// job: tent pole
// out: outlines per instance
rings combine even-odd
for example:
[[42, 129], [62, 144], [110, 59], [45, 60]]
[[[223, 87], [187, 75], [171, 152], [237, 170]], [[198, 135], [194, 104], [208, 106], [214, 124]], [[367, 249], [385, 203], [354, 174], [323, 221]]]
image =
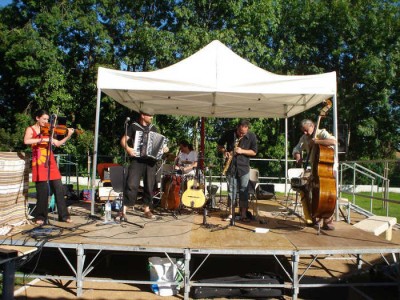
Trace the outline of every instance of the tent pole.
[[91, 187], [92, 191], [91, 196], [91, 215], [95, 216], [94, 215], [95, 194], [96, 184], [96, 173], [97, 161], [98, 145], [99, 127], [100, 105], [101, 93], [101, 89], [98, 89], [97, 94], [96, 114], [95, 125], [94, 147], [93, 156], [92, 174], [91, 183]]
[[[339, 167], [338, 148], [338, 144], [336, 143], [334, 146], [334, 167], [336, 186], [336, 195], [337, 197], [335, 213], [335, 220], [338, 221], [339, 219], [339, 200], [338, 202], [339, 194], [339, 188], [338, 171]], [[338, 141], [339, 135], [338, 137], [338, 132], [337, 111], [337, 96], [336, 91], [335, 93], [332, 100], [333, 104], [333, 134], [336, 138], [337, 142]]]
[[200, 158], [200, 169], [204, 171], [204, 166], [205, 148], [205, 117], [201, 117], [201, 126], [200, 131], [201, 129], [200, 135], [201, 133], [200, 140], [200, 150], [202, 154], [202, 155]]
[[287, 183], [288, 165], [288, 119], [289, 118], [285, 117], [285, 177], [285, 188], [284, 193], [285, 191], [285, 196], [287, 196]]

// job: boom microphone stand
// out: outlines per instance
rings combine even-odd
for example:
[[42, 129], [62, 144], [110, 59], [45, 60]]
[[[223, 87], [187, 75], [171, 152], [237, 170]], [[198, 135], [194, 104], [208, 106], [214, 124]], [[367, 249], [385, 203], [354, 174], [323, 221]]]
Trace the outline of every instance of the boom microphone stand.
[[[219, 227], [219, 225], [215, 225], [207, 223], [207, 215], [208, 217], [207, 206], [210, 210], [214, 209], [215, 196], [217, 192], [218, 188], [218, 186], [216, 186], [212, 185], [212, 175], [211, 166], [205, 168], [205, 171], [208, 172], [209, 176], [209, 181], [207, 187], [207, 191], [208, 193], [206, 202], [204, 205], [203, 210], [204, 208], [203, 215], [203, 222], [202, 226], [204, 227], [213, 229]], [[205, 186], [206, 180], [205, 179], [204, 182], [205, 180], [204, 184]], [[203, 175], [206, 176], [205, 174]]]
[[[120, 217], [119, 222], [121, 223], [125, 222], [125, 223], [137, 226], [141, 228], [144, 228], [144, 226], [133, 222], [129, 222], [125, 216], [124, 211], [124, 196], [126, 184], [126, 176], [127, 154], [125, 150], [124, 153], [124, 161], [122, 171], [123, 169], [122, 180], [122, 187], [123, 191], [122, 194], [121, 203], [119, 211], [119, 215]], [[124, 134], [126, 138], [127, 136], [127, 130], [129, 125], [130, 117], [127, 117], [124, 123]], [[126, 149], [127, 144], [127, 140], [125, 137], [125, 143], [124, 148]]]
[[[123, 189], [123, 191], [121, 199], [121, 203], [119, 212], [120, 218], [120, 222], [124, 222], [127, 221], [127, 220], [124, 213], [124, 196], [126, 184], [126, 173], [127, 159], [127, 155], [126, 151], [124, 151], [123, 168], [123, 174], [122, 178], [123, 184], [122, 183]], [[126, 138], [127, 136], [127, 129], [129, 125], [130, 118], [128, 117], [127, 117], [124, 123], [124, 134]], [[126, 149], [127, 144], [127, 140], [125, 137], [125, 143], [124, 148]]]
[[[57, 115], [53, 114], [50, 117], [50, 121], [49, 140], [46, 152], [46, 158], [45, 167], [46, 165], [48, 171], [47, 174], [47, 180], [48, 196], [47, 207], [51, 201], [51, 191], [50, 180], [50, 176], [51, 170], [50, 172], [51, 162], [51, 155], [53, 152], [52, 143], [53, 145], [53, 137], [56, 119], [57, 119]], [[49, 223], [48, 219], [49, 219], [47, 215], [47, 219], [44, 222], [44, 224]]]

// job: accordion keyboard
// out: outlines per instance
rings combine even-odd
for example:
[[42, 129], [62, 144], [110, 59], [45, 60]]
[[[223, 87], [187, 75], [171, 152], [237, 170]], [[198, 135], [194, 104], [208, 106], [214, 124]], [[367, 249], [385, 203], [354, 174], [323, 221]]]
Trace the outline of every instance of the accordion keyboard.
[[137, 154], [140, 154], [141, 150], [141, 147], [143, 143], [143, 131], [136, 131], [135, 137], [134, 141], [133, 146], [134, 149]]

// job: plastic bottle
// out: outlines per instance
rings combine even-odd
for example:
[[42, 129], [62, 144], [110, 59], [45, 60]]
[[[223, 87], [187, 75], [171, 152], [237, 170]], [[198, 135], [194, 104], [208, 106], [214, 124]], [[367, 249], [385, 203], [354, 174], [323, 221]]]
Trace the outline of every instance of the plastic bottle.
[[151, 287], [152, 290], [155, 294], [160, 295], [160, 293], [159, 288], [157, 284], [152, 284]]
[[111, 221], [112, 217], [111, 216], [111, 205], [110, 201], [107, 201], [105, 205], [104, 219], [106, 223], [107, 222]]

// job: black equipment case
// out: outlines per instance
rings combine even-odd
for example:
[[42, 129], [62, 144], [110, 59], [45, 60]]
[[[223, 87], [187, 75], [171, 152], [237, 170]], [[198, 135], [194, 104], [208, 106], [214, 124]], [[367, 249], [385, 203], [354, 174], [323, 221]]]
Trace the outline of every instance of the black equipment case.
[[[265, 287], [234, 287], [202, 286], [194, 286], [191, 297], [194, 299], [223, 297], [232, 298], [262, 298], [281, 297], [283, 294], [283, 288], [275, 287], [271, 288]], [[249, 273], [242, 276], [231, 276], [200, 280], [196, 283], [230, 284], [284, 284], [283, 279], [272, 273]]]

